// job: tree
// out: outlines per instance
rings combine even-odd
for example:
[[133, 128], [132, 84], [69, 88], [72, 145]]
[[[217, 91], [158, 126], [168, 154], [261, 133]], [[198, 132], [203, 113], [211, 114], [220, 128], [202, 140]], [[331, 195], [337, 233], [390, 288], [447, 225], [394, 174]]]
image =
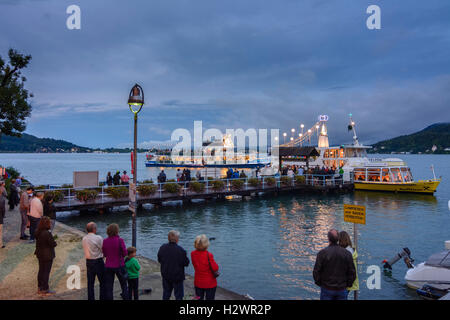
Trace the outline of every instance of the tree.
[[25, 119], [30, 116], [32, 108], [27, 99], [34, 96], [24, 88], [24, 84], [27, 79], [21, 75], [21, 70], [26, 68], [31, 59], [31, 55], [24, 55], [11, 48], [8, 53], [9, 59], [9, 64], [5, 63], [5, 62], [0, 55], [0, 140], [2, 135], [15, 136], [20, 137], [26, 126]]

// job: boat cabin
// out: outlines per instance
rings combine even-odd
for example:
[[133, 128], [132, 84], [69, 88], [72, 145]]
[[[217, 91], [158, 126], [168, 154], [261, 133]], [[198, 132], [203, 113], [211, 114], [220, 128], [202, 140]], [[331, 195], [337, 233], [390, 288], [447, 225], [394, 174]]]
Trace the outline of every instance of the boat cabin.
[[395, 183], [412, 182], [413, 180], [412, 174], [409, 167], [403, 166], [399, 167], [370, 167], [354, 168], [354, 182], [372, 182]]

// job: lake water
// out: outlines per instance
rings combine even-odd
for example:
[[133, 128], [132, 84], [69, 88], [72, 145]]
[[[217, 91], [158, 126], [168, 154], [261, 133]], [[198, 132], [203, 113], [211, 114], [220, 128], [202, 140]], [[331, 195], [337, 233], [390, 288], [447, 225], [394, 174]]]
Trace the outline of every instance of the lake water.
[[[401, 260], [395, 265], [391, 276], [381, 275], [381, 290], [369, 290], [366, 285], [368, 265], [382, 266], [381, 260], [390, 258], [404, 247], [409, 247], [416, 262], [423, 262], [430, 254], [443, 250], [445, 240], [450, 240], [450, 212], [448, 206], [450, 195], [450, 157], [445, 155], [400, 155], [408, 163], [416, 179], [433, 177], [429, 165], [434, 165], [437, 176], [442, 176], [443, 180], [434, 196], [369, 192], [357, 192], [346, 195], [314, 195], [292, 194], [277, 197], [269, 196], [244, 200], [229, 200], [221, 202], [196, 203], [189, 205], [169, 205], [159, 209], [146, 209], [139, 212], [137, 221], [138, 233], [138, 253], [156, 260], [158, 247], [167, 240], [167, 233], [171, 228], [181, 231], [180, 243], [189, 253], [193, 248], [193, 241], [196, 235], [204, 233], [213, 238], [210, 249], [221, 267], [221, 275], [218, 279], [219, 285], [243, 294], [247, 293], [258, 299], [318, 299], [320, 289], [313, 284], [312, 272], [317, 252], [327, 245], [326, 234], [331, 227], [346, 231], [353, 235], [352, 224], [343, 222], [343, 203], [350, 203], [367, 206], [366, 224], [358, 228], [360, 299], [418, 299], [416, 293], [405, 285], [404, 276], [407, 269]], [[35, 184], [51, 184], [72, 183], [72, 170], [99, 170], [101, 178], [109, 171], [130, 169], [130, 158], [128, 154], [0, 154], [0, 164], [4, 166], [14, 166], [27, 178]], [[82, 229], [88, 221], [95, 220], [103, 237], [107, 224], [114, 222], [119, 224], [122, 236], [126, 241], [127, 245], [131, 245], [131, 216], [125, 211], [115, 211], [105, 215], [69, 213], [60, 213], [58, 219], [66, 224]], [[138, 178], [155, 178], [158, 170], [144, 167], [144, 155], [138, 155]], [[174, 171], [168, 171], [169, 178], [174, 176]], [[194, 274], [191, 265], [187, 271]]]

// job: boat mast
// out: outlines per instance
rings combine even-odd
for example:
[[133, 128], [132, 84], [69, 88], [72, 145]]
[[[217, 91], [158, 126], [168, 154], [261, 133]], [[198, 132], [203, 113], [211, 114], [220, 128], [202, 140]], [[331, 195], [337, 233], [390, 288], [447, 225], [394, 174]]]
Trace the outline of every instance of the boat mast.
[[350, 122], [348, 126], [348, 129], [353, 131], [353, 143], [355, 146], [359, 146], [359, 143], [358, 138], [356, 133], [355, 124], [355, 123], [352, 118], [352, 114], [350, 112], [349, 116], [350, 118]]

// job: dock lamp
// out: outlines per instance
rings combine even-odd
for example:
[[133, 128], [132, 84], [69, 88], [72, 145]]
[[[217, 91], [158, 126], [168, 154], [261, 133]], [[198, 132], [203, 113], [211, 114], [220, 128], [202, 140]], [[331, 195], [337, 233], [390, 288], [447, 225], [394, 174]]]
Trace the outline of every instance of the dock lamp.
[[134, 150], [132, 156], [132, 164], [133, 184], [129, 186], [131, 189], [129, 203], [129, 208], [132, 213], [132, 246], [136, 247], [137, 238], [136, 233], [136, 222], [137, 200], [136, 192], [137, 182], [137, 124], [138, 114], [141, 110], [144, 104], [144, 93], [141, 85], [135, 84], [130, 91], [128, 103], [130, 110], [134, 115]]

